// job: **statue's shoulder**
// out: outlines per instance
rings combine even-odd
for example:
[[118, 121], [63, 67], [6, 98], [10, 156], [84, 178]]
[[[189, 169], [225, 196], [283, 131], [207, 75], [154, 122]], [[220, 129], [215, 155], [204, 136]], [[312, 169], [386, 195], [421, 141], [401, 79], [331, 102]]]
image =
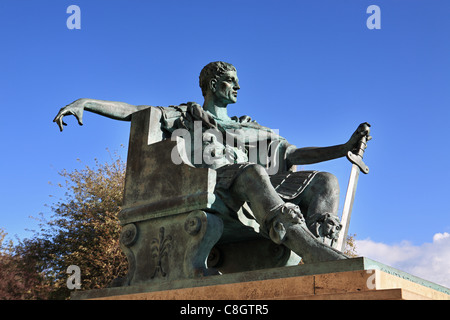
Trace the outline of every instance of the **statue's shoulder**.
[[193, 121], [196, 120], [197, 113], [202, 109], [200, 105], [191, 101], [186, 103], [182, 103], [178, 105], [170, 105], [167, 107], [155, 107], [160, 109], [162, 114], [161, 122], [164, 128], [170, 131], [181, 128], [189, 130], [193, 128]]
[[158, 108], [162, 112], [165, 117], [178, 117], [182, 115], [182, 114], [186, 112], [186, 106], [185, 104], [182, 104], [178, 105], [170, 105], [166, 107], [160, 107], [162, 106], [155, 107], [153, 108]]
[[161, 112], [162, 118], [163, 121], [167, 121], [172, 122], [178, 119], [186, 117], [186, 115], [188, 112], [188, 105], [184, 103], [183, 103], [179, 105], [170, 105], [166, 107], [158, 106], [152, 106], [152, 108], [157, 109]]
[[244, 115], [240, 117], [239, 118], [235, 116], [231, 118], [239, 123], [244, 127], [246, 127], [264, 131], [273, 132], [273, 131], [271, 128], [264, 126], [260, 124], [255, 120], [253, 120], [250, 116], [246, 115]]
[[178, 105], [170, 105], [167, 107], [159, 107], [166, 117], [179, 117], [184, 116], [184, 118], [187, 114], [191, 114], [196, 110], [202, 110], [202, 108], [198, 103], [192, 102], [188, 102], [186, 103], [182, 103]]

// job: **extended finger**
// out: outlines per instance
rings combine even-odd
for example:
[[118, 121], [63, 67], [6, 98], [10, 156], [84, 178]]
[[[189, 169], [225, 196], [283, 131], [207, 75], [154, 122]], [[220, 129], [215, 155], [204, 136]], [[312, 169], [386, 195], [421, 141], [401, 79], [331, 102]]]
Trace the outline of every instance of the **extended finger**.
[[58, 120], [62, 115], [61, 116], [61, 111], [59, 112], [58, 113], [53, 120], [53, 122], [57, 122]]
[[57, 118], [55, 118], [54, 123], [55, 121], [58, 125], [61, 132], [63, 131], [63, 126], [67, 126], [67, 124], [62, 120], [62, 116], [61, 116]]
[[63, 126], [61, 122], [62, 121], [57, 121], [58, 126], [60, 130], [61, 133], [63, 130]]

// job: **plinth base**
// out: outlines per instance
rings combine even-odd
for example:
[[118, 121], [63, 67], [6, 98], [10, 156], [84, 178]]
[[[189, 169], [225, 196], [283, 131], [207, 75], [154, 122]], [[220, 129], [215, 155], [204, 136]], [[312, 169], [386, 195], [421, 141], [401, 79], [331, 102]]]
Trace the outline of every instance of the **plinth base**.
[[419, 278], [366, 258], [354, 258], [354, 259], [335, 261], [245, 272], [163, 283], [153, 287], [151, 283], [133, 286], [74, 292], [71, 299], [133, 300], [283, 300], [420, 300], [425, 299], [450, 300], [450, 289]]

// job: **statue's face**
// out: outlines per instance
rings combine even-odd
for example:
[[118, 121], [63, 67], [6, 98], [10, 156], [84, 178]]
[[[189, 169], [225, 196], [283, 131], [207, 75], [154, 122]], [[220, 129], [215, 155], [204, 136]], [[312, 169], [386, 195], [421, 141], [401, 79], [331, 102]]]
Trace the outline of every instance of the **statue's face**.
[[237, 100], [237, 92], [240, 88], [236, 71], [228, 71], [222, 75], [219, 80], [213, 80], [213, 86], [215, 90], [214, 92], [216, 97], [224, 103], [226, 104], [235, 103]]
[[333, 239], [337, 239], [339, 234], [339, 232], [342, 226], [341, 227], [340, 221], [335, 218], [328, 217], [325, 221], [322, 226], [323, 230], [323, 232], [328, 238]]

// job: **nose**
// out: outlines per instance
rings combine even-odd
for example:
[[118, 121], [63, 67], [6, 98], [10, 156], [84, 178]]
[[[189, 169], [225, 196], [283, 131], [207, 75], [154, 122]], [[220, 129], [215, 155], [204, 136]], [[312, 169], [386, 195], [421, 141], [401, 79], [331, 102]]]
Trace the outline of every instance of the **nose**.
[[239, 84], [236, 83], [234, 87], [232, 88], [237, 91], [238, 90], [240, 90], [240, 88]]

